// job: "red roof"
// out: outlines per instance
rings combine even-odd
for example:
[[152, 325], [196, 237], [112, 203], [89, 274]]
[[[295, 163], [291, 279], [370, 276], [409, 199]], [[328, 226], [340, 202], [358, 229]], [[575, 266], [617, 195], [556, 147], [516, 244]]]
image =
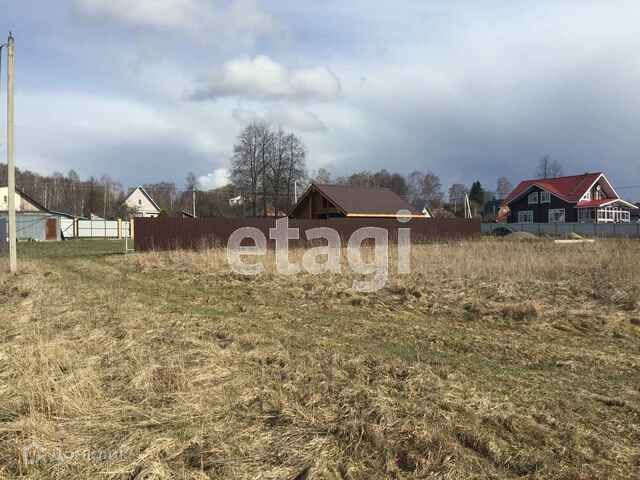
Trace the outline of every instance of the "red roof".
[[615, 199], [607, 198], [609, 199], [605, 199], [593, 200], [578, 202], [577, 207], [581, 208], [598, 207], [604, 204], [617, 202], [619, 200]]
[[620, 198], [607, 198], [609, 199], [604, 199], [584, 201], [577, 203], [576, 207], [580, 208], [599, 207], [605, 205], [619, 203], [625, 204], [629, 208], [637, 209], [638, 207]]
[[577, 203], [582, 196], [600, 176], [602, 172], [588, 173], [580, 175], [541, 179], [527, 180], [520, 183], [516, 187], [507, 197], [504, 203], [509, 204], [532, 186], [537, 186], [545, 190], [550, 192], [568, 202]]

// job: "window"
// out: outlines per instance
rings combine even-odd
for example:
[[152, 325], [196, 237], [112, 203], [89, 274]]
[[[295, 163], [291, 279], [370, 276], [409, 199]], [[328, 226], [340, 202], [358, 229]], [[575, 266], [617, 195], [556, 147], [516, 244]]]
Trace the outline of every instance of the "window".
[[592, 196], [594, 200], [596, 200], [605, 199], [606, 197], [604, 194], [600, 185], [597, 185], [594, 190], [594, 192]]
[[534, 220], [533, 215], [533, 211], [529, 210], [530, 211], [522, 211], [518, 212], [518, 223], [533, 223]]
[[550, 203], [551, 198], [550, 197], [550, 193], [546, 191], [542, 191], [541, 193], [540, 191], [540, 203]]
[[549, 217], [548, 219], [549, 223], [564, 223], [565, 221], [565, 209], [549, 209]]
[[138, 205], [141, 206], [142, 204], [142, 200], [140, 199], [138, 199]]
[[528, 204], [538, 204], [538, 199], [539, 195], [538, 192], [534, 192], [528, 195]]
[[593, 214], [594, 210], [593, 209], [589, 209], [581, 208], [582, 209], [578, 209], [578, 222], [582, 223], [586, 223], [591, 222], [593, 218]]
[[8, 196], [5, 195], [4, 198], [4, 203], [7, 203], [8, 201]]

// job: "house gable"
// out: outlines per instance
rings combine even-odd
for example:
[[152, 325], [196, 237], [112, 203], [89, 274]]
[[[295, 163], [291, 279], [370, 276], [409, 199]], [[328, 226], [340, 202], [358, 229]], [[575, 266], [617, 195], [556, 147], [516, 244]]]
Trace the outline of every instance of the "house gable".
[[156, 216], [160, 214], [160, 208], [145, 190], [143, 187], [139, 186], [130, 193], [126, 198], [124, 202], [127, 207], [135, 211], [142, 216]]
[[290, 210], [289, 215], [293, 218], [321, 218], [344, 217], [395, 218], [401, 216], [412, 218], [428, 218], [425, 214], [417, 211], [407, 202], [391, 190], [382, 188], [375, 189], [346, 185], [315, 184], [309, 186], [295, 206]]
[[[48, 213], [48, 210], [42, 205], [34, 199], [33, 199], [23, 192], [17, 189], [15, 190], [15, 204], [17, 212], [43, 212]], [[0, 211], [8, 211], [8, 187], [4, 186], [0, 188]]]
[[615, 190], [604, 174], [601, 174], [586, 190], [579, 199], [579, 202], [595, 200], [616, 199], [620, 198]]
[[315, 218], [346, 217], [346, 212], [337, 205], [334, 200], [328, 197], [325, 193], [320, 191], [313, 183], [304, 193], [297, 203], [290, 212], [289, 215], [292, 218]]

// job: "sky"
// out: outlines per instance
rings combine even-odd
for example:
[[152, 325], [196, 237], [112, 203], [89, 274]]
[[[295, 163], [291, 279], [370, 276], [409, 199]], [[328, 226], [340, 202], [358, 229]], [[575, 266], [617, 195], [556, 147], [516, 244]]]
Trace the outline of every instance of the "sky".
[[[406, 174], [416, 169], [434, 171], [445, 184], [479, 181], [492, 190], [499, 175], [516, 182], [533, 176], [538, 160], [547, 154], [562, 164], [567, 175], [604, 170], [617, 187], [640, 185], [640, 4], [637, 0], [433, 1], [317, 0], [313, 1], [239, 0], [2, 0], [1, 26], [16, 36], [16, 161], [19, 167], [47, 174], [75, 169], [82, 177], [108, 175], [127, 186], [160, 181], [183, 183], [188, 172], [194, 171], [205, 189], [223, 185], [237, 133], [250, 121], [263, 120], [298, 134], [308, 147], [308, 169], [327, 168], [336, 175], [384, 168]], [[621, 195], [640, 200], [640, 188], [620, 190]], [[4, 134], [0, 148], [5, 153]]]

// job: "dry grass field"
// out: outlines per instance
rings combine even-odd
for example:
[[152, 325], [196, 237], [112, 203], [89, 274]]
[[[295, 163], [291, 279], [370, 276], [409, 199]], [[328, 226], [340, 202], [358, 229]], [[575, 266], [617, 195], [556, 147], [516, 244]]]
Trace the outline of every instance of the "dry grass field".
[[68, 242], [48, 254], [45, 245], [24, 247], [28, 255], [17, 278], [0, 272], [0, 478], [229, 479], [459, 479], [512, 478], [549, 479], [640, 478], [640, 241], [612, 241], [583, 245], [483, 241], [413, 247], [413, 274], [391, 277], [385, 289], [365, 295], [352, 291], [350, 275], [241, 277], [228, 271], [223, 251], [104, 256], [107, 251]]

